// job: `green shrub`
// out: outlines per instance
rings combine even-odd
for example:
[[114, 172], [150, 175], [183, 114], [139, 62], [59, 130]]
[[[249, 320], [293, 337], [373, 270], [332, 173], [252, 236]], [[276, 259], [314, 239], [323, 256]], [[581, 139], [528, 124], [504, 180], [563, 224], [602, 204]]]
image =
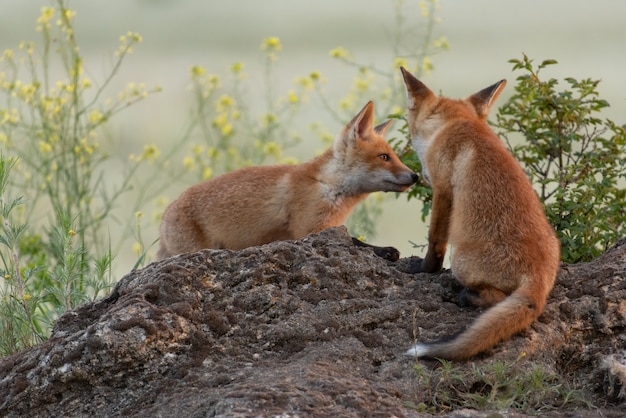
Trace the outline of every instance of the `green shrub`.
[[[626, 235], [626, 217], [624, 180], [626, 176], [626, 128], [610, 120], [600, 118], [600, 112], [610, 104], [600, 98], [597, 89], [599, 80], [564, 78], [569, 88], [559, 90], [557, 79], [541, 80], [540, 73], [543, 68], [557, 63], [553, 60], [545, 60], [535, 68], [532, 60], [525, 56], [520, 60], [512, 59], [513, 70], [525, 70], [526, 74], [518, 77], [515, 92], [499, 109], [492, 124], [526, 172], [538, 193], [549, 221], [556, 231], [561, 243], [563, 262], [589, 261], [603, 252], [618, 239]], [[396, 150], [404, 162], [416, 172], [421, 172], [421, 164], [410, 144], [406, 119], [399, 117], [404, 120], [402, 132], [407, 141], [396, 143]], [[418, 198], [423, 204], [422, 219], [426, 220], [432, 205], [432, 191], [428, 186], [417, 184], [407, 195], [408, 199]]]
[[624, 204], [626, 193], [623, 182], [626, 175], [626, 130], [609, 119], [601, 119], [600, 112], [610, 105], [600, 97], [597, 88], [600, 80], [565, 78], [566, 88], [559, 88], [559, 81], [553, 78], [542, 79], [540, 72], [548, 66], [556, 64], [555, 60], [547, 60], [536, 66], [525, 54], [522, 60], [512, 59], [513, 70], [521, 70], [526, 73], [518, 77], [514, 94], [499, 108], [494, 125], [505, 140], [512, 152], [522, 164], [538, 192], [550, 222], [556, 230], [562, 246], [562, 260], [568, 262], [588, 261], [600, 254], [626, 233], [626, 211]]
[[[119, 164], [102, 143], [102, 127], [116, 114], [153, 93], [139, 84], [131, 83], [113, 99], [100, 99], [108, 85], [117, 72], [123, 60], [142, 39], [139, 35], [132, 33], [122, 36], [110, 73], [104, 82], [96, 83], [85, 75], [83, 60], [73, 27], [74, 12], [66, 7], [66, 1], [59, 0], [55, 7], [43, 7], [37, 22], [37, 30], [41, 35], [41, 44], [23, 41], [17, 51], [6, 49], [0, 58], [0, 95], [5, 101], [0, 110], [0, 139], [4, 154], [0, 163], [2, 183], [0, 189], [3, 228], [0, 232], [0, 273], [4, 279], [0, 286], [0, 355], [8, 354], [46, 338], [55, 319], [63, 312], [104, 294], [113, 283], [111, 264], [114, 255], [109, 233], [114, 209], [131, 189], [139, 164], [125, 164], [121, 183], [108, 181], [112, 164]], [[58, 81], [51, 80], [53, 69], [62, 71]]]

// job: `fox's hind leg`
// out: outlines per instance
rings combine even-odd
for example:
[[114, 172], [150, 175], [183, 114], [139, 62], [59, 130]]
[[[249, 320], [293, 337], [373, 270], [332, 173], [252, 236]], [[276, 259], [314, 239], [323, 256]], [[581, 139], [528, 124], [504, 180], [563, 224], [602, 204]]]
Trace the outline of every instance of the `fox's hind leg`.
[[459, 301], [462, 306], [473, 306], [483, 308], [487, 308], [494, 305], [503, 300], [507, 296], [503, 291], [491, 286], [484, 285], [479, 288], [469, 289], [471, 288], [464, 288], [459, 295]]

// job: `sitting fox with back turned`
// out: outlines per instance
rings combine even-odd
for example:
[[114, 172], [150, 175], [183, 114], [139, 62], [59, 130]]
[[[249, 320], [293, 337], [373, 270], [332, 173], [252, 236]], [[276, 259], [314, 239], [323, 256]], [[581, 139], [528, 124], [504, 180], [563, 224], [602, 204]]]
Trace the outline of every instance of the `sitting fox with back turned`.
[[462, 296], [463, 302], [488, 309], [467, 329], [454, 338], [438, 342], [418, 344], [407, 353], [412, 355], [450, 359], [465, 359], [487, 349], [531, 325], [541, 314], [554, 283], [560, 260], [559, 242], [543, 211], [542, 206], [526, 175], [500, 140], [486, 124], [488, 110], [505, 85], [503, 80], [463, 100], [438, 97], [402, 67], [408, 98], [408, 122], [412, 143], [422, 163], [424, 179], [432, 186], [433, 200], [426, 258], [412, 267], [414, 272], [435, 272], [441, 269], [448, 241], [452, 244], [451, 271], [466, 288]]
[[[332, 147], [319, 157], [303, 164], [249, 167], [231, 172], [189, 188], [165, 210], [160, 229], [160, 247], [157, 258], [161, 259], [178, 254], [210, 248], [241, 249], [278, 240], [293, 240], [343, 223], [355, 205], [370, 193], [378, 191], [403, 192], [418, 180], [418, 176], [402, 163], [383, 137], [391, 122], [390, 120], [374, 128], [374, 104], [370, 101], [345, 127], [335, 139]], [[397, 250], [389, 247], [375, 247], [376, 253], [386, 258], [397, 258]]]

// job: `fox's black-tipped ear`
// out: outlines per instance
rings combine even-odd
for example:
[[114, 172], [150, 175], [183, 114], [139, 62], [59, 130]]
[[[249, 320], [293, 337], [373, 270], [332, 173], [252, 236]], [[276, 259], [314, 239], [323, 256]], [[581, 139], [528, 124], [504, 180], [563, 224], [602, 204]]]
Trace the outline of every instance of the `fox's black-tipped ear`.
[[364, 107], [352, 120], [348, 125], [349, 129], [354, 134], [354, 138], [365, 137], [371, 133], [373, 128], [374, 114], [374, 105], [372, 101], [369, 101]]
[[374, 127], [374, 132], [379, 135], [384, 137], [387, 131], [393, 123], [394, 122], [393, 118], [388, 120]]
[[425, 84], [420, 81], [409, 72], [404, 67], [400, 67], [403, 77], [407, 93], [408, 105], [408, 109], [414, 109], [418, 106], [421, 101], [430, 96], [434, 96], [434, 94]]
[[468, 98], [469, 102], [473, 105], [480, 118], [486, 119], [492, 105], [498, 97], [506, 85], [506, 80], [504, 79], [474, 94]]
[[335, 139], [334, 144], [334, 152], [341, 154], [345, 153], [350, 144], [354, 144], [357, 139], [361, 139], [369, 137], [373, 132], [374, 110], [374, 105], [372, 101], [369, 101], [357, 115], [349, 122]]

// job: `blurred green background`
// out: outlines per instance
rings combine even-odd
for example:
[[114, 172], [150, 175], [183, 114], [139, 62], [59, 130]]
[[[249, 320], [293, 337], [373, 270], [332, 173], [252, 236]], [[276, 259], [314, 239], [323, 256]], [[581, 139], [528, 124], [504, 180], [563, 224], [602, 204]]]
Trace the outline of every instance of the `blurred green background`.
[[[93, 80], [101, 80], [110, 68], [119, 36], [130, 31], [141, 33], [144, 41], [126, 61], [109, 89], [116, 92], [131, 81], [163, 86], [162, 92], [123, 112], [111, 122], [107, 133], [115, 139], [120, 155], [140, 152], [145, 143], [165, 144], [179, 137], [189, 116], [190, 98], [188, 73], [191, 65], [201, 65], [209, 72], [224, 73], [233, 62], [244, 62], [248, 73], [262, 78], [263, 64], [260, 42], [270, 36], [280, 37], [283, 47], [276, 69], [279, 90], [287, 91], [295, 77], [317, 70], [328, 79], [326, 88], [332, 101], [345, 95], [355, 71], [331, 58], [328, 51], [338, 46], [346, 48], [365, 64], [392, 60], [390, 32], [393, 21], [393, 1], [319, 0], [314, 2], [279, 0], [214, 1], [210, 0], [81, 0], [68, 3], [76, 11], [75, 30], [85, 61], [85, 70]], [[434, 90], [453, 97], [466, 96], [503, 78], [510, 80], [501, 102], [513, 91], [514, 79], [508, 59], [520, 58], [523, 52], [538, 61], [555, 58], [560, 64], [545, 70], [545, 76], [602, 79], [599, 92], [612, 106], [603, 114], [621, 124], [626, 118], [626, 79], [623, 66], [626, 61], [626, 3], [622, 0], [529, 0], [523, 1], [441, 0], [439, 15], [443, 18], [434, 35], [447, 37], [451, 49], [433, 58], [434, 70], [421, 79]], [[402, 198], [385, 201], [376, 238], [370, 242], [398, 247], [404, 256], [421, 254], [409, 242], [426, 243], [426, 229], [415, 203]], [[35, 21], [42, 7], [53, 3], [39, 0], [0, 0], [0, 50], [16, 48], [21, 40], [37, 40]], [[313, 100], [302, 113], [302, 146], [295, 152], [301, 160], [308, 160], [321, 144], [306, 128], [306, 120], [323, 122], [333, 133], [342, 128]], [[114, 264], [115, 275], [119, 278], [132, 266], [136, 256], [121, 254]], [[417, 1], [407, 1], [406, 12], [420, 14]], [[147, 242], [158, 237], [155, 227], [143, 232]], [[170, 192], [170, 200], [189, 185], [180, 184], [178, 190]], [[260, 87], [258, 103], [248, 103], [252, 107], [262, 106]]]

